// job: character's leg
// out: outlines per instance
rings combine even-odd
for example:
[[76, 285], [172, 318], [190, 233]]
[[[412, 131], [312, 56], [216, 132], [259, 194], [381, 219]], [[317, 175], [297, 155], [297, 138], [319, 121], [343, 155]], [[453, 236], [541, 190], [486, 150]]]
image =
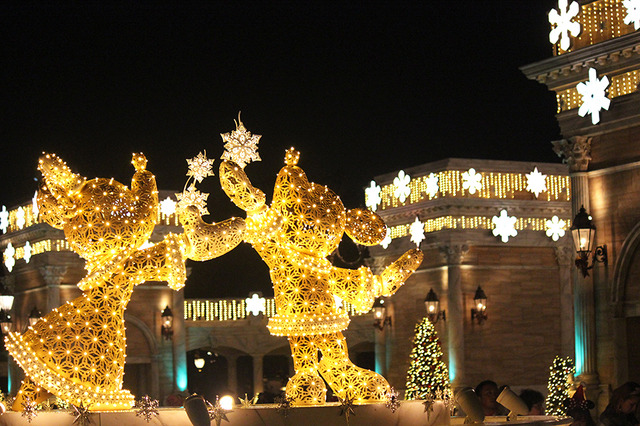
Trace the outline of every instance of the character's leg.
[[289, 339], [295, 370], [295, 375], [289, 379], [286, 388], [286, 395], [291, 400], [293, 405], [305, 405], [324, 404], [326, 397], [326, 387], [324, 382], [318, 373], [318, 347], [313, 336], [291, 336]]
[[352, 398], [355, 404], [384, 401], [389, 390], [388, 382], [380, 375], [372, 371], [355, 366], [349, 359], [346, 341], [341, 332], [317, 336], [316, 337], [322, 356], [319, 365], [319, 372], [340, 399]]
[[38, 404], [52, 396], [49, 392], [37, 385], [27, 377], [22, 382], [21, 387], [16, 396], [12, 409], [14, 411], [23, 411], [25, 407], [24, 406], [27, 400], [33, 403]]

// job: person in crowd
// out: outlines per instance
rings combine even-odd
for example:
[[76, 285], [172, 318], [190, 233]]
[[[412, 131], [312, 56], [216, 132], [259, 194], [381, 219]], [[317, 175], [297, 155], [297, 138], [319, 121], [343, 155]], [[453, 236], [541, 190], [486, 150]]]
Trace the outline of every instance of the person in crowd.
[[497, 402], [496, 399], [499, 393], [497, 384], [493, 381], [489, 380], [485, 380], [476, 386], [475, 391], [479, 398], [482, 405], [485, 416], [500, 416], [508, 414], [508, 410]]
[[519, 396], [526, 404], [529, 410], [528, 415], [544, 415], [544, 396], [539, 392], [535, 390], [531, 389], [523, 389]]
[[609, 404], [601, 415], [599, 420], [601, 425], [608, 426], [637, 426], [639, 422], [635, 414], [640, 400], [640, 384], [633, 382], [627, 382], [613, 391]]
[[573, 418], [572, 426], [596, 426], [591, 415], [590, 410], [594, 408], [595, 404], [591, 400], [587, 400], [585, 397], [583, 386], [579, 385], [572, 397], [565, 400], [564, 403], [566, 415]]

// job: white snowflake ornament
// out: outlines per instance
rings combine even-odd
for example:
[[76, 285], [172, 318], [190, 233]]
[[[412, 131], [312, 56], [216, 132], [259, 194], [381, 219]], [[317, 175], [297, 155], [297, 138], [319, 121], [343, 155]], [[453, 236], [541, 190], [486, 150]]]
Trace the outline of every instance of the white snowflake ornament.
[[462, 185], [463, 189], [468, 190], [470, 194], [474, 194], [478, 191], [482, 189], [482, 175], [476, 172], [474, 168], [470, 168], [467, 172], [462, 172], [462, 178], [463, 180]]
[[494, 236], [501, 236], [501, 241], [505, 243], [508, 242], [509, 237], [515, 237], [517, 234], [517, 230], [515, 229], [516, 217], [508, 216], [507, 211], [504, 209], [500, 211], [500, 216], [493, 216], [492, 222], [495, 227], [492, 232]]
[[15, 264], [15, 249], [10, 242], [9, 242], [3, 254], [4, 259], [4, 263], [8, 271], [11, 272]]
[[388, 227], [384, 238], [380, 243], [381, 246], [385, 249], [387, 249], [391, 242], [392, 242], [391, 233], [390, 229]]
[[410, 180], [410, 176], [405, 174], [404, 170], [400, 170], [396, 179], [395, 177], [393, 182], [394, 188], [394, 196], [399, 199], [400, 203], [404, 203], [406, 199], [409, 195], [411, 190], [409, 186]]
[[212, 171], [212, 166], [215, 160], [213, 159], [207, 159], [205, 150], [203, 155], [202, 151], [195, 157], [191, 159], [187, 159], [188, 167], [189, 169], [187, 173], [187, 176], [193, 177], [196, 182], [202, 182], [203, 179], [209, 176], [214, 176], [214, 173]]
[[409, 232], [411, 236], [411, 239], [418, 247], [425, 237], [424, 232], [424, 223], [421, 222], [417, 216], [415, 220], [410, 226]]
[[579, 109], [578, 113], [582, 118], [587, 114], [591, 114], [592, 124], [597, 124], [600, 120], [600, 109], [608, 110], [610, 105], [610, 100], [606, 95], [606, 90], [609, 85], [609, 81], [607, 77], [603, 75], [602, 79], [598, 79], [596, 70], [593, 68], [589, 68], [589, 81], [579, 83], [576, 87], [577, 91], [582, 95], [582, 104]]
[[433, 173], [430, 173], [428, 177], [425, 180], [426, 185], [426, 189], [425, 191], [429, 196], [430, 198], [434, 198], [437, 194], [439, 191], [439, 179], [437, 175]]
[[172, 199], [168, 196], [167, 198], [161, 201], [160, 204], [160, 211], [163, 215], [167, 217], [172, 215], [175, 214], [176, 210], [177, 203]]
[[245, 309], [247, 314], [250, 313], [254, 316], [258, 316], [261, 313], [265, 313], [266, 309], [266, 300], [264, 297], [260, 297], [257, 293], [254, 293], [251, 298], [245, 298], [245, 304], [246, 308]]
[[629, 24], [634, 23], [634, 29], [636, 30], [640, 29], [640, 0], [623, 0], [623, 4], [626, 9], [627, 13], [624, 19], [624, 24]]
[[23, 258], [27, 264], [28, 263], [29, 263], [32, 256], [32, 247], [29, 241], [27, 241], [23, 249], [24, 251]]
[[365, 204], [371, 211], [376, 212], [377, 208], [381, 201], [380, 192], [381, 194], [381, 188], [376, 182], [372, 180], [369, 187], [365, 188]]
[[220, 134], [225, 144], [225, 151], [220, 159], [226, 160], [230, 160], [234, 162], [244, 169], [245, 166], [252, 161], [261, 161], [258, 152], [258, 145], [261, 135], [253, 135], [244, 127], [239, 114], [237, 123], [234, 119], [237, 129], [229, 133]]
[[38, 191], [35, 191], [34, 195], [32, 198], [32, 211], [34, 218], [34, 220], [37, 220], [39, 212], [38, 204], [37, 201]]
[[526, 190], [533, 193], [537, 198], [540, 193], [547, 191], [546, 180], [546, 175], [545, 175], [538, 171], [536, 166], [533, 171], [525, 175], [527, 179], [527, 185]]
[[4, 206], [3, 204], [2, 209], [0, 212], [0, 229], [4, 232], [2, 233], [6, 233], [9, 225], [9, 213], [7, 210], [5, 204]]
[[552, 9], [548, 15], [549, 23], [556, 26], [549, 32], [549, 41], [554, 44], [560, 41], [560, 48], [565, 51], [569, 49], [571, 41], [568, 35], [579, 36], [581, 29], [579, 23], [571, 20], [578, 15], [580, 8], [576, 1], [572, 1], [570, 5], [567, 7], [568, 0], [559, 0], [558, 5], [558, 10]]
[[565, 232], [566, 222], [560, 219], [556, 216], [553, 216], [551, 220], [546, 220], [546, 235], [554, 241], [558, 241], [559, 238], [564, 236]]
[[192, 205], [198, 208], [202, 216], [203, 215], [208, 215], [207, 205], [206, 201], [209, 195], [208, 193], [202, 193], [198, 190], [192, 184], [189, 188], [181, 193], [177, 193], [176, 196], [178, 200], [178, 211], [183, 210]]

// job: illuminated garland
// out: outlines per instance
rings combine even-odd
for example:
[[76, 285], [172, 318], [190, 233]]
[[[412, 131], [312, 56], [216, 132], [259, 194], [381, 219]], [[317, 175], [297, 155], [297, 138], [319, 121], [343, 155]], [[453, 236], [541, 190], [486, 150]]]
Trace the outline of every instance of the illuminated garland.
[[14, 403], [14, 410], [19, 410], [26, 399], [37, 402], [47, 397], [47, 391], [77, 406], [83, 405], [93, 410], [130, 409], [135, 400], [128, 390], [122, 389], [126, 346], [124, 311], [131, 297], [134, 287], [147, 281], [166, 281], [173, 290], [183, 288], [186, 279], [185, 262], [187, 258], [198, 260], [210, 259], [228, 251], [240, 242], [244, 228], [242, 219], [233, 218], [215, 225], [206, 225], [192, 207], [185, 208], [184, 235], [168, 234], [163, 241], [145, 249], [141, 248], [153, 231], [158, 215], [158, 201], [155, 177], [146, 169], [146, 158], [141, 154], [134, 154], [132, 162], [136, 170], [129, 188], [114, 180], [98, 178], [89, 180], [72, 172], [61, 159], [52, 154], [42, 156], [38, 167], [45, 179], [38, 196], [40, 219], [63, 231], [70, 247], [86, 261], [87, 274], [78, 284], [83, 294], [46, 315], [24, 333], [9, 333], [5, 339], [7, 349], [24, 371], [26, 377]]
[[[384, 401], [390, 386], [383, 377], [371, 371], [357, 367], [349, 360], [346, 342], [341, 331], [347, 328], [349, 317], [345, 311], [337, 307], [334, 295], [352, 304], [357, 311], [365, 312], [371, 309], [375, 297], [393, 294], [421, 263], [423, 255], [418, 249], [410, 250], [377, 277], [366, 266], [353, 271], [335, 267], [325, 258], [336, 248], [345, 232], [357, 243], [371, 245], [379, 243], [386, 235], [386, 228], [381, 218], [371, 211], [356, 209], [347, 211], [338, 196], [327, 187], [309, 182], [303, 170], [297, 166], [300, 154], [292, 148], [285, 155], [285, 165], [277, 175], [271, 207], [265, 204], [265, 194], [253, 186], [242, 168], [233, 162], [225, 161], [220, 165], [220, 179], [223, 190], [236, 205], [247, 211], [245, 242], [250, 242], [269, 267], [274, 290], [277, 314], [269, 319], [268, 328], [273, 335], [288, 336], [296, 374], [287, 382], [286, 395], [295, 405], [324, 404], [326, 392], [323, 377], [339, 399], [351, 398], [357, 403], [372, 401]], [[319, 350], [323, 357], [319, 361]]]
[[[637, 92], [637, 87], [640, 82], [640, 70], [633, 70], [622, 74], [609, 77], [611, 81], [608, 91], [608, 98], [612, 99]], [[582, 95], [578, 93], [577, 88], [573, 87], [556, 93], [557, 105], [557, 113], [574, 109], [579, 108], [583, 102]]]

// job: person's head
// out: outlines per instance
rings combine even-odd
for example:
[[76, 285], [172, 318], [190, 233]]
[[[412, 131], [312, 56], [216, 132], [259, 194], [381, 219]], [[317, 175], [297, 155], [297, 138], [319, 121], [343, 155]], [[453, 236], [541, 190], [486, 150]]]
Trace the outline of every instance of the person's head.
[[489, 380], [485, 380], [476, 386], [475, 391], [479, 398], [484, 410], [493, 410], [497, 408], [497, 403], [496, 399], [498, 395], [498, 388], [497, 384], [493, 381]]
[[613, 410], [617, 413], [628, 414], [634, 413], [640, 400], [640, 384], [633, 382], [627, 382], [613, 391], [609, 406]]
[[521, 391], [519, 397], [524, 401], [527, 406], [529, 410], [529, 415], [544, 415], [544, 396], [539, 392], [532, 389], [525, 389]]

